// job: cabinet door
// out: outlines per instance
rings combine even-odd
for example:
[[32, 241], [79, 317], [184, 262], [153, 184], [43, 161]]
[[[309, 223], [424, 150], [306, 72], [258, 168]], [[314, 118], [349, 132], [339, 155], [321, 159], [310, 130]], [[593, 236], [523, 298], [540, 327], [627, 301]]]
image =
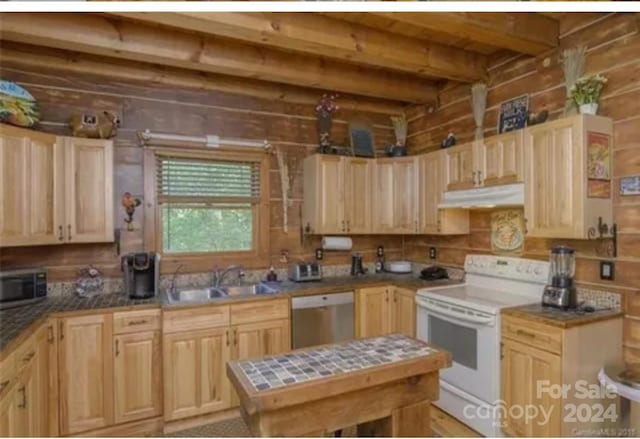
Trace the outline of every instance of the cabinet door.
[[112, 314], [98, 314], [94, 315], [64, 318], [60, 321], [59, 336], [60, 415], [61, 435], [66, 435], [113, 425], [113, 367], [112, 344]]
[[154, 331], [120, 335], [114, 336], [114, 383], [115, 423], [123, 423], [158, 416], [162, 413], [162, 388], [160, 332]]
[[52, 323], [40, 327], [36, 333], [35, 338], [34, 377], [34, 397], [32, 405], [35, 411], [38, 415], [34, 418], [34, 430], [33, 432], [35, 436], [50, 436], [55, 434], [55, 429], [50, 428], [52, 423], [50, 417], [50, 413], [57, 409], [57, 401], [52, 401], [51, 396], [55, 396], [55, 387], [57, 384], [57, 368], [51, 362], [52, 349], [52, 345], [55, 342]]
[[417, 174], [416, 170], [417, 162], [417, 158], [409, 157], [411, 158], [396, 159], [393, 164], [393, 233], [418, 233], [417, 180]]
[[0, 437], [15, 437], [22, 436], [18, 430], [19, 428], [17, 424], [18, 418], [18, 409], [16, 405], [16, 396], [17, 388], [15, 385], [10, 391], [3, 395], [2, 399], [0, 399]]
[[528, 235], [536, 237], [557, 237], [572, 238], [577, 231], [583, 230], [580, 219], [583, 207], [579, 189], [582, 185], [581, 180], [581, 171], [582, 156], [577, 144], [578, 133], [573, 124], [575, 117], [525, 129], [525, 214]]
[[367, 159], [351, 158], [344, 158], [344, 183], [345, 199], [344, 204], [347, 233], [356, 234], [360, 234], [371, 233], [372, 229], [372, 219], [371, 221], [372, 207], [371, 202], [374, 190], [373, 185], [373, 162]]
[[375, 171], [374, 174], [373, 211], [374, 229], [375, 233], [394, 233], [394, 219], [395, 215], [394, 200], [394, 165], [392, 160], [382, 159], [378, 159], [374, 167]]
[[478, 149], [476, 156], [478, 177], [484, 186], [501, 185], [515, 183], [523, 181], [523, 141], [522, 130], [487, 138], [477, 145]]
[[[269, 321], [239, 325], [232, 328], [233, 334], [233, 349], [232, 358], [235, 360], [241, 360], [255, 358], [261, 358], [268, 355], [273, 355], [288, 352], [291, 346], [290, 323], [289, 318]], [[240, 403], [237, 394], [230, 385], [232, 406], [236, 406]]]
[[447, 173], [447, 177], [446, 186], [447, 190], [461, 190], [475, 187], [474, 168], [474, 143], [469, 143], [445, 149], [445, 153]]
[[62, 234], [62, 216], [64, 211], [63, 186], [63, 156], [61, 148], [56, 142], [56, 136], [12, 127], [3, 126], [0, 140], [0, 246], [17, 246], [61, 243], [64, 238]]
[[344, 213], [344, 163], [341, 157], [317, 154], [304, 159], [304, 191], [303, 220], [305, 226], [312, 234], [341, 233], [346, 232]]
[[543, 423], [541, 414], [538, 418], [527, 421], [524, 417], [509, 417], [509, 409], [505, 414], [506, 418], [502, 420], [504, 431], [509, 435], [519, 437], [557, 437], [561, 435], [562, 399], [552, 399], [547, 391], [538, 396], [538, 382], [547, 381], [554, 386], [562, 383], [561, 368], [561, 357], [503, 338], [502, 349], [502, 398], [507, 408], [516, 406], [525, 409], [530, 406], [544, 407], [546, 411], [552, 410], [549, 422]]
[[357, 292], [356, 299], [356, 336], [360, 338], [378, 336], [387, 334], [391, 332], [391, 320], [390, 287], [375, 287], [361, 289]]
[[393, 288], [393, 300], [391, 314], [392, 321], [391, 328], [392, 326], [391, 332], [400, 333], [414, 338], [416, 334], [416, 315], [415, 292], [414, 290], [399, 288]]
[[438, 205], [441, 201], [442, 195], [442, 188], [443, 160], [441, 160], [442, 154], [438, 152], [428, 154], [420, 157], [419, 162], [419, 229], [421, 233], [430, 234], [436, 234], [440, 232], [440, 218]]
[[114, 240], [113, 229], [113, 208], [114, 204], [113, 193], [113, 146], [111, 141], [93, 139], [65, 138], [65, 168], [66, 180], [65, 184], [66, 214], [66, 238], [68, 242], [110, 242]]
[[203, 331], [165, 334], [163, 338], [164, 376], [164, 416], [167, 421], [198, 415], [224, 409], [229, 407], [230, 396], [228, 390], [229, 386], [226, 376], [226, 363], [230, 358], [230, 337], [228, 328], [217, 328]]

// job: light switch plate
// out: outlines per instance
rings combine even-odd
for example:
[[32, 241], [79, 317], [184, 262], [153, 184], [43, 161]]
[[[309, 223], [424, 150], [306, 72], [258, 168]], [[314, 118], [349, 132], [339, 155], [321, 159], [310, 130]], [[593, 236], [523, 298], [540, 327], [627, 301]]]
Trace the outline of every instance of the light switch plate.
[[615, 265], [613, 261], [601, 261], [600, 264], [600, 279], [603, 280], [614, 280], [615, 270]]

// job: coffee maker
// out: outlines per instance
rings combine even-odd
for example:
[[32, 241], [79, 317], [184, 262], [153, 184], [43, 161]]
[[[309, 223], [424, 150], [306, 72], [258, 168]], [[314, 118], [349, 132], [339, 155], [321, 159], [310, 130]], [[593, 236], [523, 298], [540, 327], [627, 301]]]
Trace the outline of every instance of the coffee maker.
[[125, 290], [131, 299], [142, 299], [152, 297], [157, 295], [159, 290], [160, 270], [160, 255], [155, 253], [148, 253], [130, 253], [123, 256], [121, 260], [121, 268], [124, 274], [124, 280]]
[[542, 305], [547, 306], [565, 309], [572, 309], [577, 308], [577, 291], [574, 284], [575, 268], [575, 250], [566, 246], [556, 246], [551, 249], [550, 261], [549, 284], [545, 287], [542, 299]]

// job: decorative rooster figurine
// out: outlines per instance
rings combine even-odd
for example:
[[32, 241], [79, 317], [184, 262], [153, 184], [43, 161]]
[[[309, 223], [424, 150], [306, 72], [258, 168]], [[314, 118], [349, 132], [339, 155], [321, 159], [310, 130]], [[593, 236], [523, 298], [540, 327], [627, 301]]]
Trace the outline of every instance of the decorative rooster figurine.
[[130, 192], [124, 192], [122, 199], [122, 204], [128, 217], [123, 220], [127, 223], [127, 231], [134, 231], [133, 222], [133, 216], [135, 212], [136, 207], [141, 204], [140, 198], [134, 198]]

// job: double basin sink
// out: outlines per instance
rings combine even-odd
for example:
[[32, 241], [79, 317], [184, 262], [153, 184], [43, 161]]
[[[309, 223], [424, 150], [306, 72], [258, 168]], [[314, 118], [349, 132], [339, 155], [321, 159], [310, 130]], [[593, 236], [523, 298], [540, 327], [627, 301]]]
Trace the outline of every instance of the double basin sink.
[[265, 283], [261, 282], [259, 283], [246, 285], [213, 287], [206, 288], [178, 290], [166, 293], [170, 303], [197, 302], [202, 302], [220, 299], [239, 297], [246, 297], [258, 295], [265, 295], [278, 293], [279, 289], [273, 287]]

